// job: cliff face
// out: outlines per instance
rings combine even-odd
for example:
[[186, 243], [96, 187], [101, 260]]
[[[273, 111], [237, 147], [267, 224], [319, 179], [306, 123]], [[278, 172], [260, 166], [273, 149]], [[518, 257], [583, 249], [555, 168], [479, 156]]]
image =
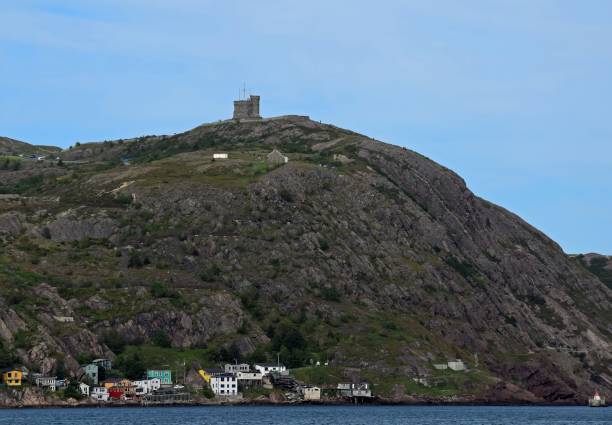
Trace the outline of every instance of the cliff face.
[[[60, 361], [77, 370], [74, 358], [84, 354], [109, 355], [110, 336], [130, 345], [143, 345], [165, 333], [172, 347], [222, 347], [236, 355], [272, 355], [278, 351], [293, 365], [329, 359], [334, 366], [355, 368], [374, 381], [383, 376], [394, 377], [392, 394], [399, 398], [413, 391], [410, 383], [415, 376], [437, 376], [431, 364], [459, 356], [478, 372], [474, 381], [453, 382], [459, 394], [492, 392], [501, 398], [534, 401], [581, 402], [596, 387], [611, 389], [612, 291], [585, 267], [583, 259], [567, 257], [557, 244], [513, 214], [472, 194], [458, 175], [416, 153], [342, 129], [296, 116], [252, 122], [222, 122], [170, 137], [151, 137], [79, 147], [65, 153], [65, 166], [40, 172], [47, 177], [25, 186], [13, 182], [13, 196], [0, 199], [1, 268], [3, 320], [0, 331], [5, 347], [14, 347], [20, 358], [52, 370]], [[290, 157], [290, 163], [279, 167], [267, 166], [264, 156], [275, 147]], [[229, 152], [229, 160], [212, 161], [212, 152]], [[74, 316], [74, 323], [59, 323], [53, 316]], [[11, 171], [0, 171], [8, 182]], [[120, 157], [131, 165], [118, 165]]]

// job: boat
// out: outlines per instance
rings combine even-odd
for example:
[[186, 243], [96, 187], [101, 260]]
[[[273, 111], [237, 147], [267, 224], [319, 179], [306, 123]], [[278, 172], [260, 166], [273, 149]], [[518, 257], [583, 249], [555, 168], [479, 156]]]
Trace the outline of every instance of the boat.
[[605, 397], [600, 396], [599, 392], [597, 391], [596, 391], [593, 397], [589, 398], [588, 405], [591, 407], [605, 407], [606, 405], [606, 401]]

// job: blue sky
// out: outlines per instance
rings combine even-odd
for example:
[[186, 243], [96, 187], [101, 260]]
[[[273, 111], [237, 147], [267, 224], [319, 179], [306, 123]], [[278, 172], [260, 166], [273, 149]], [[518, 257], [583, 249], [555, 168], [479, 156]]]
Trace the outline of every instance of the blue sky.
[[69, 145], [78, 142], [184, 131], [202, 123], [228, 117], [242, 82], [262, 97], [262, 113], [267, 116], [289, 113], [303, 114], [413, 149], [458, 172], [476, 194], [508, 208], [558, 241], [567, 252], [612, 252], [612, 2], [605, 0], [418, 0], [309, 0], [208, 1], [204, 0], [1, 0], [0, 5], [0, 134], [37, 144]]

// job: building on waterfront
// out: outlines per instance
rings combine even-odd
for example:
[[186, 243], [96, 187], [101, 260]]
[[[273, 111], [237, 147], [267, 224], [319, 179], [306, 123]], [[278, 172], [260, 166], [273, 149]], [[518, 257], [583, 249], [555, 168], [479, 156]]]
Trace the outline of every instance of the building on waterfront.
[[372, 395], [369, 383], [365, 382], [359, 383], [339, 383], [337, 386], [337, 390], [340, 396], [345, 397], [372, 397]]
[[23, 371], [18, 369], [11, 369], [9, 370], [5, 370], [2, 374], [2, 380], [5, 385], [14, 387], [17, 386], [21, 386], [23, 377]]
[[90, 397], [95, 400], [98, 401], [108, 401], [109, 399], [109, 392], [108, 388], [101, 386], [103, 387], [94, 387], [90, 389]]
[[90, 393], [90, 387], [88, 384], [84, 383], [79, 383], [79, 392], [83, 395], [89, 397]]
[[92, 361], [91, 363], [97, 365], [99, 369], [103, 369], [106, 371], [110, 371], [112, 368], [112, 364], [111, 360], [103, 358], [99, 358]]
[[148, 369], [147, 372], [147, 379], [151, 379], [158, 378], [162, 385], [172, 385], [172, 375], [171, 370], [165, 369]]
[[321, 390], [319, 387], [306, 385], [308, 386], [301, 386], [300, 388], [300, 392], [303, 396], [304, 400], [311, 401], [321, 400]]
[[91, 363], [81, 367], [84, 369], [85, 377], [91, 384], [95, 386], [98, 385], [99, 381], [99, 366], [93, 363]]
[[224, 365], [224, 372], [227, 373], [250, 372], [250, 368], [249, 364], [244, 363], [238, 364], [228, 364], [230, 363]]
[[237, 377], [233, 374], [229, 373], [225, 373], [220, 375], [212, 377], [211, 382], [211, 389], [215, 395], [224, 396], [236, 396], [238, 393], [238, 384]]
[[263, 376], [261, 372], [249, 371], [247, 372], [238, 372], [236, 375], [239, 389], [258, 387], [261, 387], [263, 383]]
[[267, 375], [274, 372], [281, 373], [286, 372], [286, 367], [280, 363], [276, 364], [267, 364], [264, 363], [260, 364], [255, 364], [254, 366], [255, 370], [260, 372], [263, 375]]
[[57, 391], [56, 390], [56, 377], [40, 376], [36, 376], [35, 378], [35, 382], [36, 386], [43, 388], [48, 389], [53, 392]]

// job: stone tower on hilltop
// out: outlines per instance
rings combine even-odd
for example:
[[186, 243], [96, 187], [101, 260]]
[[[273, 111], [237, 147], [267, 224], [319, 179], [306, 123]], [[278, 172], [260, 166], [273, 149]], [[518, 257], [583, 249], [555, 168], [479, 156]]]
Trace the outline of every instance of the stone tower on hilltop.
[[234, 110], [233, 119], [261, 119], [260, 112], [260, 96], [251, 95], [248, 99], [244, 100], [240, 100], [234, 101]]

